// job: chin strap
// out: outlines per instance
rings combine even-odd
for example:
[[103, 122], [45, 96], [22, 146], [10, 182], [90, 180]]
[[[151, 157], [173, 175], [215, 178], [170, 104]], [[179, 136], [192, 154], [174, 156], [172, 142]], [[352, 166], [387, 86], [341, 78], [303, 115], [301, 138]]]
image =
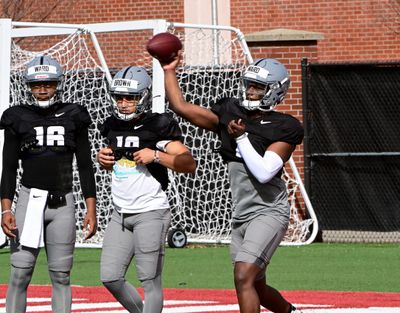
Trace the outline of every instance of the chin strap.
[[243, 100], [242, 102], [242, 106], [246, 109], [250, 111], [259, 110], [265, 112], [273, 111], [276, 105], [270, 106], [267, 108], [263, 107], [262, 100], [261, 101], [257, 101]]
[[255, 101], [247, 100], [243, 100], [242, 102], [242, 106], [248, 110], [255, 110], [259, 109], [260, 105], [261, 105], [261, 101]]
[[47, 100], [36, 100], [38, 99], [34, 98], [34, 105], [38, 106], [39, 107], [44, 109], [49, 107], [56, 102], [56, 96], [53, 96], [51, 99]]
[[50, 100], [42, 101], [36, 100], [38, 101], [36, 101], [39, 107], [42, 108], [46, 108], [50, 107], [51, 103], [50, 104]]
[[133, 113], [129, 114], [124, 114], [119, 112], [118, 107], [117, 109], [117, 117], [122, 120], [125, 121], [129, 121], [139, 116], [140, 114]]

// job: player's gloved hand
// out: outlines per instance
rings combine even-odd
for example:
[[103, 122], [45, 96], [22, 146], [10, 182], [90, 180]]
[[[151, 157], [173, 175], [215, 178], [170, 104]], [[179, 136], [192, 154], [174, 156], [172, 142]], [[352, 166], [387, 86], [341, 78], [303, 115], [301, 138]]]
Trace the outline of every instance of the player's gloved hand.
[[239, 137], [245, 133], [245, 125], [241, 119], [237, 119], [239, 120], [234, 120], [230, 121], [227, 127], [227, 130], [229, 134], [232, 138], [236, 138]]
[[112, 149], [107, 147], [107, 148], [101, 148], [97, 155], [97, 160], [102, 167], [103, 168], [107, 170], [112, 170], [112, 168], [115, 162], [115, 160]]

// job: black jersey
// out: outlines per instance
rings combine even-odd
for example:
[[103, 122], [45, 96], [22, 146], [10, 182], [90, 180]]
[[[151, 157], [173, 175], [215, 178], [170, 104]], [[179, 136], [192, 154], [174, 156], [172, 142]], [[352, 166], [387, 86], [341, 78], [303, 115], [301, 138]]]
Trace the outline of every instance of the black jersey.
[[5, 130], [6, 137], [3, 150], [7, 152], [3, 160], [3, 170], [1, 191], [2, 197], [8, 198], [12, 197], [15, 191], [15, 181], [18, 159], [21, 159], [23, 172], [21, 182], [25, 186], [29, 188], [35, 188], [66, 193], [72, 191], [72, 164], [74, 152], [76, 154], [82, 189], [85, 197], [95, 197], [95, 186], [87, 128], [91, 123], [91, 119], [85, 107], [76, 104], [62, 103], [56, 103], [46, 109], [33, 106], [14, 106], [7, 109], [1, 117], [0, 128]]
[[221, 141], [221, 154], [223, 159], [228, 162], [233, 161], [244, 163], [243, 159], [236, 156], [237, 145], [235, 140], [228, 135], [227, 127], [230, 121], [240, 119], [246, 124], [246, 132], [251, 143], [257, 152], [263, 156], [267, 148], [274, 142], [286, 142], [293, 145], [297, 145], [301, 143], [304, 135], [303, 127], [298, 120], [290, 115], [274, 111], [267, 112], [263, 116], [256, 119], [250, 119], [248, 115], [248, 110], [240, 106], [238, 99], [232, 98], [223, 98], [212, 107], [212, 111], [218, 115], [219, 119], [219, 134]]
[[[182, 133], [177, 121], [173, 119], [171, 115], [166, 113], [160, 114], [158, 113], [146, 112], [140, 118], [129, 121], [123, 121], [117, 118], [113, 115], [109, 117], [100, 127], [101, 134], [105, 137], [109, 146], [113, 151], [116, 160], [125, 157], [132, 160], [133, 153], [144, 148], [156, 150], [158, 142], [166, 140], [175, 141], [177, 140], [182, 141]], [[168, 175], [167, 168], [157, 163], [151, 163], [146, 165], [149, 171], [160, 183], [164, 191], [167, 187], [168, 183]]]

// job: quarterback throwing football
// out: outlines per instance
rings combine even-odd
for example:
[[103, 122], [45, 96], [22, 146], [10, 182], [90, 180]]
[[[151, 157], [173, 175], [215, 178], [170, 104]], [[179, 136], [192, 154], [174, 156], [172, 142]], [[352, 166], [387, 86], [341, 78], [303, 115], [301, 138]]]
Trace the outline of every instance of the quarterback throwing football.
[[223, 98], [209, 109], [185, 101], [177, 81], [175, 70], [179, 62], [179, 56], [169, 64], [163, 64], [166, 92], [172, 110], [195, 125], [202, 128], [218, 133], [221, 140], [221, 156], [228, 166], [230, 185], [235, 206], [233, 215], [232, 236], [230, 248], [232, 261], [234, 265], [234, 280], [241, 313], [260, 312], [260, 305], [273, 312], [286, 313], [299, 311], [282, 297], [278, 291], [266, 284], [266, 268], [274, 252], [283, 238], [288, 226], [290, 213], [285, 184], [281, 178], [283, 165], [290, 157], [296, 146], [303, 141], [303, 129], [299, 121], [292, 116], [274, 111], [275, 106], [283, 101], [289, 86], [289, 75], [284, 65], [273, 59], [261, 59], [248, 66], [242, 77], [242, 95], [239, 99], [233, 98]]

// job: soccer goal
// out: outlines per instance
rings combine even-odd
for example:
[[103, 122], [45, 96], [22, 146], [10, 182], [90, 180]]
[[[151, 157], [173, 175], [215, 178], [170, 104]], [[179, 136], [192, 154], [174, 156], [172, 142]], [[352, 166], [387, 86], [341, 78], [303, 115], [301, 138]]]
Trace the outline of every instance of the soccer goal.
[[[221, 97], [238, 96], [241, 72], [253, 60], [242, 33], [238, 29], [226, 26], [196, 25], [169, 22], [164, 20], [151, 20], [79, 25], [14, 22], [8, 19], [0, 19], [0, 35], [2, 42], [0, 49], [0, 88], [1, 114], [6, 108], [8, 102], [10, 106], [25, 104], [26, 89], [22, 77], [27, 61], [37, 54], [47, 54], [58, 60], [65, 70], [65, 79], [63, 83], [63, 100], [78, 103], [87, 107], [93, 122], [89, 135], [92, 145], [92, 155], [96, 173], [99, 233], [89, 242], [83, 242], [83, 233], [81, 227], [85, 211], [84, 201], [80, 192], [79, 178], [75, 166], [74, 175], [74, 194], [77, 206], [77, 245], [100, 246], [112, 209], [110, 192], [111, 174], [101, 169], [95, 161], [96, 152], [104, 145], [97, 126], [110, 114], [110, 101], [107, 87], [115, 71], [124, 66], [132, 64], [146, 67], [153, 76], [153, 112], [169, 111], [165, 97], [163, 73], [159, 63], [145, 51], [145, 43], [156, 33], [170, 31], [182, 40], [184, 47], [183, 65], [178, 69], [179, 83], [187, 100], [206, 107]], [[214, 133], [202, 130], [177, 117], [181, 125], [186, 145], [190, 148], [199, 166], [194, 175], [170, 173], [170, 184], [168, 190], [172, 211], [172, 228], [184, 230], [189, 242], [210, 243], [226, 243], [230, 242], [232, 204], [226, 168], [218, 152], [220, 142]], [[286, 182], [291, 206], [291, 223], [282, 245], [310, 244], [315, 238], [318, 230], [318, 222], [294, 162], [291, 158], [282, 176]]]

